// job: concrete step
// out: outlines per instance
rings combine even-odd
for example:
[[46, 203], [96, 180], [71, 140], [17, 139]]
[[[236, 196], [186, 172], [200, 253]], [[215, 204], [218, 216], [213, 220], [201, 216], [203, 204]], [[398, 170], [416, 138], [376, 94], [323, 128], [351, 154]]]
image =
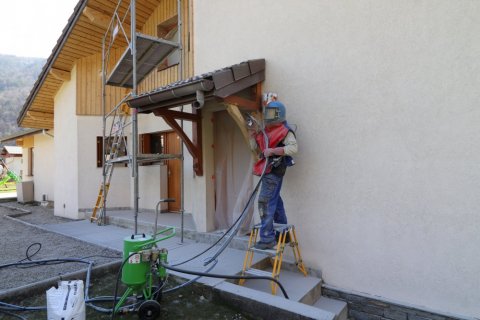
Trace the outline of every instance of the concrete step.
[[337, 300], [321, 296], [312, 306], [322, 310], [325, 310], [334, 314], [335, 314], [335, 320], [347, 320], [348, 316], [348, 307], [346, 302], [341, 300]]
[[247, 275], [258, 276], [268, 277], [272, 277], [272, 272], [270, 272], [258, 269], [252, 268], [245, 270], [245, 272]]

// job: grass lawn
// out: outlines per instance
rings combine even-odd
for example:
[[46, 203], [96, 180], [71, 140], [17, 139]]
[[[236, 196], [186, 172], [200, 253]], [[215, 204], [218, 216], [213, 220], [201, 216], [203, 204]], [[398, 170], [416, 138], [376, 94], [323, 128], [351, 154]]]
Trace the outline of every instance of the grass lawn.
[[0, 186], [0, 193], [8, 192], [12, 192], [16, 191], [16, 183], [14, 182], [9, 182], [5, 184]]

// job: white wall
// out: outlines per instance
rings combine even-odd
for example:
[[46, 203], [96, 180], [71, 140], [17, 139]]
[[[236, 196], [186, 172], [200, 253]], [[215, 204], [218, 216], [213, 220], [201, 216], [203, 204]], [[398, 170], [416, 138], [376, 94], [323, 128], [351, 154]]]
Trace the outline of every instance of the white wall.
[[[95, 205], [98, 195], [100, 186], [103, 181], [102, 168], [97, 168], [97, 154], [96, 137], [103, 137], [103, 122], [101, 116], [77, 116], [78, 134], [78, 169], [80, 173], [78, 178], [79, 190], [79, 210], [85, 209], [91, 210]], [[110, 189], [107, 198], [107, 208], [130, 207], [130, 167], [116, 166], [113, 172]], [[127, 138], [127, 144], [131, 143], [130, 138]]]
[[480, 286], [478, 245], [480, 241], [479, 191], [480, 171], [480, 125], [479, 95], [480, 43], [478, 36], [480, 29], [480, 1], [392, 1], [368, 0], [354, 1], [223, 0], [195, 1], [194, 5], [195, 37], [195, 73], [199, 74], [250, 59], [265, 58], [267, 62], [267, 78], [263, 89], [278, 92], [280, 99], [287, 104], [289, 121], [298, 125], [297, 135], [300, 148], [296, 166], [287, 172], [283, 193], [290, 222], [295, 224], [307, 266], [322, 269], [326, 283], [442, 311], [474, 316], [480, 315]]
[[46, 200], [53, 201], [55, 200], [54, 193], [54, 179], [55, 165], [53, 157], [55, 148], [54, 143], [54, 139], [51, 135], [54, 135], [53, 130], [47, 131], [50, 135], [44, 134], [38, 134], [34, 136], [34, 167], [33, 171], [34, 189], [34, 201], [43, 201], [43, 195], [46, 195]]
[[76, 219], [80, 218], [79, 209], [79, 190], [78, 185], [79, 173], [78, 124], [76, 113], [76, 68], [74, 67], [71, 72], [71, 80], [64, 83], [56, 95], [54, 101], [54, 118], [55, 136], [54, 140], [55, 146], [53, 156], [49, 155], [55, 164], [54, 175], [55, 184], [54, 189], [55, 196], [54, 215]]
[[[159, 165], [154, 165], [150, 166], [139, 166], [139, 208], [153, 210], [164, 191], [160, 191], [161, 169]], [[153, 114], [139, 114], [138, 119], [138, 130], [139, 134], [170, 130], [171, 130], [171, 127], [167, 125], [161, 117], [154, 116]], [[185, 181], [184, 204], [185, 212], [190, 213], [195, 210], [192, 210], [192, 193], [190, 189], [193, 179], [193, 162], [188, 150], [184, 147], [184, 171]], [[184, 121], [185, 132], [191, 137], [191, 123], [187, 121]], [[190, 110], [185, 109], [186, 112], [190, 112]]]

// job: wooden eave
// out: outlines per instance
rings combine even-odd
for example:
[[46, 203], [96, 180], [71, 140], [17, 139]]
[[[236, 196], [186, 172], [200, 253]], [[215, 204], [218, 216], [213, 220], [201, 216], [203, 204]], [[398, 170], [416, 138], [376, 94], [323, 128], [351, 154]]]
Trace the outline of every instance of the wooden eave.
[[[17, 123], [20, 127], [53, 129], [54, 98], [64, 81], [68, 81], [68, 76], [61, 78], [57, 75], [70, 73], [78, 59], [102, 52], [102, 41], [106, 31], [106, 26], [99, 26], [98, 21], [92, 21], [82, 11], [87, 7], [100, 16], [111, 17], [117, 5], [118, 0], [79, 0], [68, 22], [45, 64], [24, 105], [17, 119]], [[162, 0], [136, 0], [136, 28], [139, 32], [147, 20]], [[123, 17], [129, 6], [130, 1], [123, 1], [118, 14]], [[118, 38], [114, 47], [126, 47], [126, 41]], [[37, 112], [41, 112], [44, 116], [39, 119]], [[31, 116], [36, 113], [37, 117]], [[130, 20], [129, 15], [126, 20]]]

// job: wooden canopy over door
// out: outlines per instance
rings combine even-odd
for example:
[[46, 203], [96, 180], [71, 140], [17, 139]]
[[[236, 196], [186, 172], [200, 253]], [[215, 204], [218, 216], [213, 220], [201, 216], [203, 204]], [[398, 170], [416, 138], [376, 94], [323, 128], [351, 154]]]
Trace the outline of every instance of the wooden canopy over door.
[[[197, 176], [203, 176], [201, 122], [201, 108], [205, 101], [214, 100], [228, 105], [229, 114], [233, 116], [235, 121], [239, 123], [241, 115], [238, 109], [253, 111], [259, 111], [261, 104], [261, 83], [265, 78], [265, 59], [257, 59], [244, 62], [184, 80], [178, 81], [168, 85], [130, 99], [127, 103], [131, 108], [136, 108], [139, 113], [152, 113], [163, 118], [182, 139], [193, 158], [193, 168]], [[191, 140], [175, 120], [184, 120], [192, 122], [192, 138]], [[171, 110], [171, 108], [192, 104], [192, 113]]]

